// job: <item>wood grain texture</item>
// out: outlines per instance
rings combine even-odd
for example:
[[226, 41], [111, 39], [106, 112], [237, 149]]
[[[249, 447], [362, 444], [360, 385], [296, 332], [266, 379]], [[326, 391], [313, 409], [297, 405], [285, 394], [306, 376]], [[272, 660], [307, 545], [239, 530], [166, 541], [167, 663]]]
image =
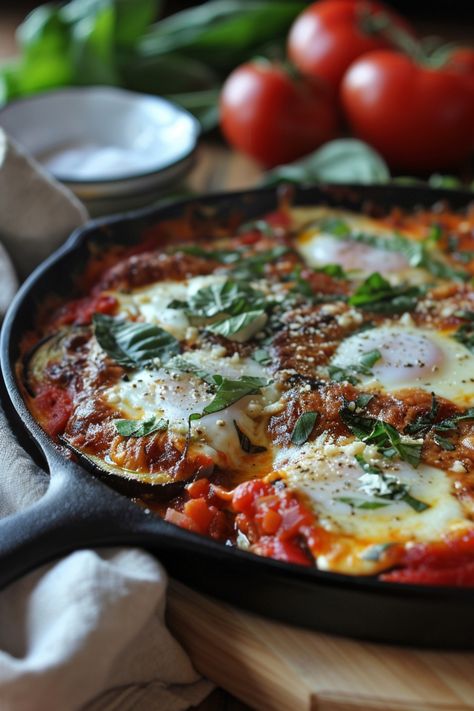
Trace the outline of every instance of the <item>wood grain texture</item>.
[[180, 584], [173, 583], [169, 599], [168, 618], [171, 629], [189, 653], [197, 670], [253, 708], [265, 711], [412, 711], [474, 711], [474, 653], [438, 652], [372, 644], [317, 633], [266, 620], [192, 591]]

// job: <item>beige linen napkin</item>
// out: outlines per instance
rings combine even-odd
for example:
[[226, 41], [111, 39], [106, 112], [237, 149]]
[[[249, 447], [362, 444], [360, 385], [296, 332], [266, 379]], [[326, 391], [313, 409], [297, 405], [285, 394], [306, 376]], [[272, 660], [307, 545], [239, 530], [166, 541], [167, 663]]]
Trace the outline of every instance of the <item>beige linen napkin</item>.
[[[0, 592], [0, 711], [132, 711], [180, 711], [200, 702], [211, 691], [211, 684], [199, 678], [186, 655], [167, 630], [164, 619], [167, 580], [165, 571], [155, 559], [140, 549], [80, 550], [51, 565], [44, 566]], [[49, 178], [39, 166], [8, 140], [0, 129], [0, 237], [21, 275], [25, 275], [75, 228], [88, 218], [85, 209], [65, 188]], [[0, 517], [10, 515], [36, 501], [47, 490], [48, 478], [19, 445], [0, 406]], [[4, 308], [14, 293], [16, 282], [11, 262], [0, 248], [0, 308]]]

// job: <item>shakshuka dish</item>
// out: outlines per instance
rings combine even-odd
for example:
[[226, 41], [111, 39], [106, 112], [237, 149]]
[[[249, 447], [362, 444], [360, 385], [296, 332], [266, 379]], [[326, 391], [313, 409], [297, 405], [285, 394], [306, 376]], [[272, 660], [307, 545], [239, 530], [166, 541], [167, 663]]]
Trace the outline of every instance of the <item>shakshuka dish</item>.
[[382, 217], [323, 206], [296, 207], [286, 204], [250, 223], [233, 219], [227, 224], [168, 219], [145, 232], [140, 245], [93, 250], [72, 300], [53, 295], [37, 316], [35, 329], [24, 337], [18, 371], [28, 405], [35, 418], [59, 446], [108, 475], [111, 482], [129, 481], [135, 501], [173, 524], [261, 556], [348, 575], [378, 576], [383, 581], [436, 585], [474, 586], [474, 208], [455, 213], [443, 205], [406, 212], [396, 208]]

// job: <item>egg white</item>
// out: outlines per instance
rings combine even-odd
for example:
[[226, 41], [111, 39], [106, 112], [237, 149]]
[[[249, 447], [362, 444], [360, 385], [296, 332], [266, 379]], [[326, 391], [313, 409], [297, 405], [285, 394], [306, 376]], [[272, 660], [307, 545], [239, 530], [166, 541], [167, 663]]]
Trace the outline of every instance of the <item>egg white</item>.
[[400, 324], [382, 326], [349, 336], [340, 343], [331, 361], [331, 365], [346, 368], [359, 363], [362, 355], [377, 349], [383, 356], [370, 367], [373, 376], [357, 374], [363, 389], [392, 392], [407, 388], [420, 388], [448, 399], [463, 407], [471, 407], [474, 400], [474, 355], [448, 334], [424, 328], [407, 327]]
[[[127, 380], [122, 380], [101, 392], [103, 400], [118, 412], [117, 416], [129, 419], [145, 420], [153, 416], [169, 421], [168, 434], [177, 444], [182, 443], [188, 432], [188, 419], [191, 414], [200, 412], [214, 399], [214, 394], [208, 384], [195, 375], [174, 369], [172, 363], [165, 368], [149, 370], [144, 369], [130, 373]], [[191, 447], [193, 451], [202, 450], [217, 464], [224, 467], [235, 468], [250, 459], [242, 449], [234, 422], [250, 439], [253, 444], [267, 446], [265, 407], [279, 398], [280, 394], [274, 386], [270, 385], [256, 394], [247, 396], [222, 410], [191, 422]], [[250, 358], [225, 357], [218, 346], [212, 349], [196, 349], [183, 355], [186, 360], [210, 374], [217, 374], [230, 379], [238, 379], [244, 375], [264, 378], [269, 377], [264, 368]]]
[[[397, 251], [369, 245], [347, 238], [336, 236], [323, 230], [318, 224], [323, 219], [339, 219], [348, 225], [352, 232], [374, 235], [390, 240], [395, 231], [371, 218], [348, 211], [319, 207], [321, 208], [292, 208], [292, 215], [296, 228], [301, 230], [296, 239], [296, 248], [310, 268], [316, 268], [335, 263], [361, 277], [377, 271], [383, 274], [393, 283], [408, 281], [412, 283], [423, 283], [429, 280], [429, 276], [424, 270], [411, 267], [406, 256]], [[399, 230], [398, 233], [410, 239], [414, 239], [417, 233], [407, 230]]]
[[[350, 537], [350, 544], [335, 551], [333, 556], [316, 556], [318, 567], [341, 572], [355, 572], [368, 573], [377, 568], [377, 563], [364, 560], [363, 554], [369, 545], [411, 541], [429, 541], [438, 540], [445, 534], [472, 527], [451, 489], [452, 483], [448, 474], [439, 469], [424, 465], [414, 468], [406, 462], [388, 460], [377, 454], [375, 449], [357, 441], [348, 441], [340, 444], [326, 443], [324, 436], [300, 446], [278, 453], [275, 463], [278, 474], [292, 490], [298, 492], [314, 513], [318, 522], [325, 530], [344, 537]], [[402, 500], [392, 501], [368, 494], [364, 489], [363, 471], [355, 458], [355, 454], [362, 454], [367, 461], [378, 466], [384, 472], [395, 475], [409, 487], [409, 494], [430, 507], [419, 513]], [[381, 502], [388, 505], [379, 508], [362, 509], [338, 499], [347, 498], [358, 503]]]

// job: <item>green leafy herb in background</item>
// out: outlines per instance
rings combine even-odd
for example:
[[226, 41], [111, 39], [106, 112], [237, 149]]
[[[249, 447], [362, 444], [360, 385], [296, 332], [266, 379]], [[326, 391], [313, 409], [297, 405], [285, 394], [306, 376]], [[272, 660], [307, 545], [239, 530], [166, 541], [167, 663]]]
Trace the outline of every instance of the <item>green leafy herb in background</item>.
[[285, 36], [292, 21], [306, 5], [302, 2], [262, 0], [212, 0], [155, 22], [164, 4], [158, 0], [73, 0], [67, 4], [50, 3], [33, 10], [18, 29], [19, 57], [0, 67], [0, 103], [19, 97], [56, 87], [98, 84], [116, 85], [139, 91], [167, 96], [194, 113], [207, 129], [217, 125], [217, 100], [221, 82], [232, 68], [255, 54], [274, 53], [278, 47], [283, 47]]

